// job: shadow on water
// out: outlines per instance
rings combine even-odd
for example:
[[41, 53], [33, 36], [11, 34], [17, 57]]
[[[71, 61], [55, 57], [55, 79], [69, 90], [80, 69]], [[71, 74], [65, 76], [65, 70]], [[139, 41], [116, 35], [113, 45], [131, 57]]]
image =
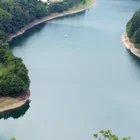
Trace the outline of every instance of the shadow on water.
[[32, 28], [28, 30], [23, 34], [15, 38], [10, 42], [10, 46], [19, 46], [23, 44], [23, 42], [27, 41], [28, 38], [29, 40], [29, 36], [30, 38], [33, 34], [41, 32], [41, 31], [45, 25], [47, 23], [41, 23], [43, 24], [38, 24], [40, 25], [35, 26]]
[[129, 55], [131, 60], [134, 62], [135, 66], [137, 66], [139, 69], [140, 71], [140, 58], [131, 53], [128, 49], [127, 51]]
[[7, 120], [9, 118], [18, 119], [19, 117], [23, 117], [27, 111], [30, 107], [30, 101], [27, 101], [27, 103], [21, 107], [17, 109], [9, 111], [2, 113], [0, 113], [0, 119], [4, 119]]
[[[28, 40], [30, 36], [31, 37], [33, 34], [41, 32], [44, 28], [46, 24], [47, 23], [49, 22], [45, 22], [40, 24], [36, 26], [35, 26], [32, 28], [28, 30], [23, 34], [13, 39], [10, 43], [11, 48], [12, 50], [12, 46], [17, 47], [18, 46], [22, 46], [22, 44]], [[83, 17], [84, 14], [85, 16], [86, 11], [82, 11], [76, 14], [70, 15], [69, 15], [61, 17], [59, 17], [53, 20], [59, 19], [62, 18], [60, 19], [68, 18], [72, 18], [70, 17], [77, 18]]]
[[127, 49], [128, 57], [130, 60], [130, 65], [131, 63], [130, 68], [132, 68], [132, 76], [133, 76], [139, 80], [140, 80], [140, 58], [134, 55], [128, 50]]

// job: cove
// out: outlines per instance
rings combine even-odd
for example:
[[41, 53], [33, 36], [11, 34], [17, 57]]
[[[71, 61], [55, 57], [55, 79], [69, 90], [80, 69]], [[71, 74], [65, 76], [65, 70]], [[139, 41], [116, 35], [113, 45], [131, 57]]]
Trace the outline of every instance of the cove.
[[[100, 129], [112, 129], [113, 132], [120, 136], [131, 136], [133, 140], [138, 139], [138, 135], [140, 130], [140, 112], [139, 114], [140, 98], [140, 64], [139, 60], [128, 52], [123, 45], [121, 38], [122, 33], [124, 33], [126, 24], [136, 9], [138, 9], [140, 2], [133, 0], [120, 0], [98, 0], [95, 6], [84, 12], [74, 15], [53, 20], [37, 26], [15, 39], [11, 43], [12, 50], [15, 55], [21, 57], [29, 70], [29, 74], [31, 81], [31, 97], [30, 108], [26, 109], [25, 110], [24, 116], [14, 119], [11, 117], [6, 120], [2, 118], [0, 121], [1, 126], [0, 134], [0, 138], [5, 140], [14, 135], [18, 140], [32, 139], [37, 140], [39, 139], [44, 140], [48, 139], [53, 140], [66, 140], [93, 140], [92, 133], [96, 132]], [[67, 36], [65, 39], [65, 33]]]

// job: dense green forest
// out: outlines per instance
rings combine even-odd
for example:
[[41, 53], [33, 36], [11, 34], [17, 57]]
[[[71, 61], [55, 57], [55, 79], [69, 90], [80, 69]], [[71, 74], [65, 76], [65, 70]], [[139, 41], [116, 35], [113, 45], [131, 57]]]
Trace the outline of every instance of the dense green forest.
[[6, 41], [7, 38], [9, 34], [17, 32], [20, 29], [26, 25], [37, 19], [39, 19], [52, 13], [57, 12], [62, 12], [69, 9], [70, 8], [79, 4], [79, 3], [83, 3], [83, 4], [87, 1], [85, 0], [64, 0], [61, 2], [53, 3], [50, 5], [49, 6], [46, 4], [36, 0], [0, 0], [0, 44], [1, 44]]
[[135, 12], [133, 16], [129, 21], [130, 22], [128, 22], [126, 27], [127, 27], [126, 31], [127, 31], [128, 36], [138, 49], [139, 47], [140, 49], [140, 10], [139, 10]]
[[30, 82], [28, 74], [28, 71], [26, 67], [23, 63], [21, 58], [15, 57], [11, 51], [10, 52], [9, 45], [7, 44], [3, 44], [0, 48], [0, 95], [3, 96], [9, 95], [11, 96], [16, 95], [29, 89]]

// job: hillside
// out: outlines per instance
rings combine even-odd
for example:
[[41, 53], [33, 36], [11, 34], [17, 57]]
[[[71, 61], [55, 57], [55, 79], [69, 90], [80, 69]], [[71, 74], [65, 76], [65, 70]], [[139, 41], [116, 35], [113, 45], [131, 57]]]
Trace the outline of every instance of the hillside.
[[10, 34], [16, 32], [22, 28], [35, 20], [49, 15], [52, 13], [61, 12], [65, 11], [74, 6], [78, 5], [79, 3], [83, 3], [83, 4], [87, 1], [85, 0], [74, 0], [76, 1], [70, 0], [65, 0], [61, 2], [52, 3], [52, 4], [48, 6], [47, 4], [36, 0], [1, 0], [0, 3], [0, 44], [4, 43], [7, 39]]
[[126, 29], [127, 34], [130, 39], [132, 43], [134, 43], [136, 48], [140, 49], [140, 10], [139, 10], [135, 12], [132, 18], [131, 18], [127, 24]]

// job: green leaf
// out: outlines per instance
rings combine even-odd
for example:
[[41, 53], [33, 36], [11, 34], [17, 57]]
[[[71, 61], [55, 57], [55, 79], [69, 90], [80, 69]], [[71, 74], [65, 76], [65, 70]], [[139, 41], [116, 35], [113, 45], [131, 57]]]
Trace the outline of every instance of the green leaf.
[[93, 134], [93, 135], [96, 139], [98, 136], [98, 134]]
[[105, 131], [104, 130], [100, 130], [99, 134], [100, 133], [102, 133], [102, 135]]
[[11, 140], [16, 140], [16, 138], [12, 137]]

